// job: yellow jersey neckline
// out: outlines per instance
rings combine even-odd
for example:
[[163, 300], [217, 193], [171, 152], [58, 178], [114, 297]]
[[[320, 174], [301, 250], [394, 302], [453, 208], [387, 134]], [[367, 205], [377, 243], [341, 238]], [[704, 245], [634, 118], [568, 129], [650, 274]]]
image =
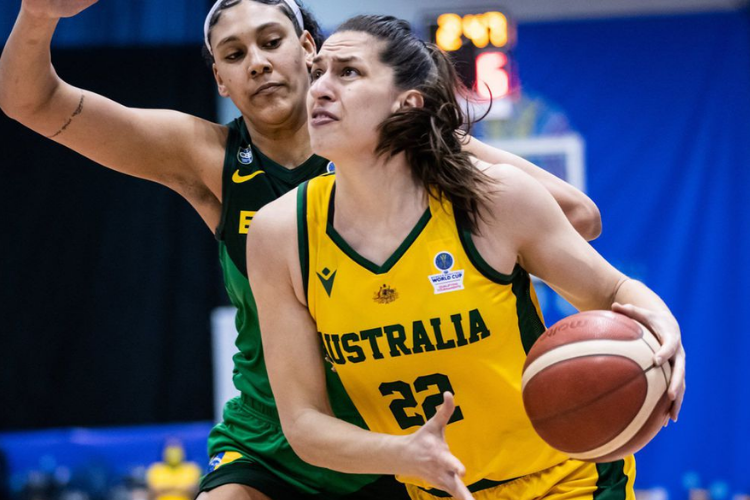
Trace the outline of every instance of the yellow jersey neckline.
[[348, 257], [361, 266], [374, 274], [380, 275], [389, 272], [414, 243], [422, 233], [432, 217], [429, 203], [423, 214], [406, 237], [386, 261], [382, 265], [378, 265], [366, 258], [362, 256], [347, 243], [345, 239], [337, 232], [333, 225], [335, 190], [335, 180], [332, 184], [329, 196], [327, 215], [326, 234], [337, 247]]

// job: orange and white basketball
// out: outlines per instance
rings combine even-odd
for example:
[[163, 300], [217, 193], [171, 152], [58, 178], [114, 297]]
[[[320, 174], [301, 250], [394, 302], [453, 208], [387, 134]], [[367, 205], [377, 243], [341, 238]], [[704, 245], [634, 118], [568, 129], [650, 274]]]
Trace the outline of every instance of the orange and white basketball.
[[652, 360], [661, 343], [648, 329], [629, 317], [610, 311], [587, 311], [567, 317], [553, 325], [539, 338], [530, 351], [524, 366], [522, 385], [524, 407], [536, 431], [548, 444], [576, 459], [595, 462], [613, 461], [635, 452], [647, 444], [660, 430], [671, 406], [667, 393], [671, 372], [668, 362], [657, 368]]

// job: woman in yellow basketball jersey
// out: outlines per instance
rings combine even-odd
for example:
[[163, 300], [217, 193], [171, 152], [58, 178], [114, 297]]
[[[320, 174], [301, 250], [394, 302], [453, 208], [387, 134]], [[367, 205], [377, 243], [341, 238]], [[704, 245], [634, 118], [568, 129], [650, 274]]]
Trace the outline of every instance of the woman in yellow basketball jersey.
[[[219, 240], [220, 259], [232, 303], [237, 306], [238, 346], [243, 355], [235, 357], [235, 384], [242, 395], [226, 403], [223, 422], [214, 428], [209, 439], [210, 473], [205, 476], [200, 488], [212, 500], [238, 496], [255, 499], [301, 498], [304, 494], [329, 495], [351, 494], [355, 498], [392, 498], [394, 494], [382, 493], [374, 477], [356, 477], [309, 466], [294, 454], [284, 439], [267, 379], [253, 296], [244, 270], [246, 233], [253, 215], [261, 206], [305, 180], [325, 172], [328, 161], [311, 153], [305, 102], [309, 85], [309, 65], [323, 37], [320, 28], [309, 12], [296, 0], [216, 0], [203, 25], [206, 49], [220, 94], [233, 100], [242, 115], [225, 126], [171, 110], [134, 109], [64, 82], [51, 65], [50, 43], [58, 23], [92, 6], [97, 0], [15, 0], [20, 6], [18, 18], [0, 58], [0, 109], [28, 127], [116, 171], [161, 183], [183, 196], [192, 205]], [[574, 225], [590, 239], [598, 236], [600, 225], [598, 210], [588, 198], [573, 187], [517, 157], [472, 140], [466, 147], [485, 160], [509, 162], [537, 177], [551, 191]], [[351, 406], [338, 383], [331, 384], [332, 397], [342, 409]], [[352, 409], [349, 415], [354, 422], [361, 420]]]
[[[678, 324], [664, 303], [651, 290], [614, 269], [576, 233], [550, 195], [530, 177], [506, 165], [487, 165], [477, 170], [462, 150], [458, 129], [464, 118], [455, 97], [456, 77], [448, 58], [438, 49], [415, 38], [406, 22], [386, 16], [360, 16], [345, 22], [314, 57], [308, 101], [309, 125], [313, 149], [336, 162], [337, 174], [318, 177], [260, 210], [248, 237], [248, 270], [256, 293], [267, 365], [285, 434], [299, 456], [316, 465], [345, 472], [395, 474], [406, 483], [412, 498], [456, 498], [551, 499], [633, 498], [634, 458], [598, 465], [571, 460], [539, 439], [525, 414], [520, 393], [522, 365], [529, 348], [544, 328], [528, 273], [542, 277], [580, 310], [613, 308], [648, 325], [664, 344], [655, 355], [655, 363], [674, 363], [668, 394], [673, 401], [671, 417], [676, 420], [684, 392], [684, 356]], [[324, 371], [334, 368], [370, 430], [364, 430], [334, 418], [326, 393]]]

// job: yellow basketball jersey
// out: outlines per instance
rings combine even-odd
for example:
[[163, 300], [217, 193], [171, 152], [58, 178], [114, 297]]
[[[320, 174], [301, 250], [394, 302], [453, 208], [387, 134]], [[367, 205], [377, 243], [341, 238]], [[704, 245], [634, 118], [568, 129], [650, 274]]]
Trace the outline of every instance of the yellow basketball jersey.
[[[413, 433], [435, 413], [445, 391], [454, 392], [457, 407], [445, 434], [451, 450], [467, 468], [466, 484], [506, 480], [537, 472], [564, 461], [567, 457], [549, 447], [536, 435], [524, 411], [521, 394], [522, 367], [529, 349], [545, 329], [528, 273], [518, 265], [509, 276], [493, 270], [476, 251], [469, 231], [454, 217], [451, 204], [430, 199], [429, 206], [409, 236], [381, 267], [357, 254], [332, 227], [335, 176], [329, 175], [312, 179], [298, 190], [298, 228], [300, 256], [309, 310], [317, 325], [328, 360], [333, 364], [354, 404], [372, 431], [401, 435]], [[426, 488], [431, 487], [409, 477], [408, 481]]]

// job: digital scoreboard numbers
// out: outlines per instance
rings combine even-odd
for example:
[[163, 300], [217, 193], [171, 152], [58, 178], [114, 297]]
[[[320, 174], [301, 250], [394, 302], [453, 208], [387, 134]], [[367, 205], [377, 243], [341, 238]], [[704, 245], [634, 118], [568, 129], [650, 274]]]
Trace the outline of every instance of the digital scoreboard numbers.
[[447, 13], [433, 14], [426, 16], [431, 41], [450, 54], [454, 61], [458, 72], [467, 87], [473, 90], [482, 99], [500, 99], [516, 91], [517, 83], [511, 51], [515, 41], [515, 30], [504, 13], [497, 11], [486, 11], [471, 13]]

